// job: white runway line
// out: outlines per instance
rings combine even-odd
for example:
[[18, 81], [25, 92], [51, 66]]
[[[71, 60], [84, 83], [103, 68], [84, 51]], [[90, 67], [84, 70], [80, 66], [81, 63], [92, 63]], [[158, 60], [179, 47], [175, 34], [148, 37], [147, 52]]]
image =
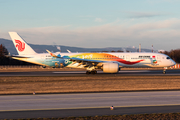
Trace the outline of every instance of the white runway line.
[[132, 71], [119, 71], [119, 73], [123, 72], [121, 73], [125, 73], [128, 72], [126, 73], [133, 72], [137, 72], [135, 73], [142, 72], [152, 72], [148, 70], [136, 70]]
[[57, 73], [65, 73], [65, 74], [69, 73], [73, 74], [74, 73], [87, 73], [84, 71], [61, 71], [63, 72], [59, 71], [61, 72], [51, 72], [56, 74]]

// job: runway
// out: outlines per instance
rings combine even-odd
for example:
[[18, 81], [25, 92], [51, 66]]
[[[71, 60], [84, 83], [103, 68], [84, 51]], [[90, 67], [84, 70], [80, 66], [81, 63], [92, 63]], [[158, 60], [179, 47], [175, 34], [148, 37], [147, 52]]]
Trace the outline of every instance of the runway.
[[20, 119], [31, 118], [56, 118], [67, 117], [67, 116], [71, 117], [75, 117], [94, 116], [114, 115], [123, 115], [128, 114], [126, 115], [137, 114], [144, 114], [161, 113], [175, 113], [180, 111], [180, 106], [149, 106], [147, 107], [120, 107], [122, 108], [117, 107], [112, 111], [107, 108], [100, 108], [82, 109], [73, 109], [55, 110], [48, 110], [22, 111], [12, 111], [0, 112], [0, 119], [15, 119], [22, 118]]
[[[35, 72], [0, 72], [0, 76], [87, 76], [85, 71], [37, 71]], [[119, 76], [128, 75], [156, 75], [160, 76], [165, 75], [180, 75], [180, 70], [178, 69], [173, 69], [171, 70], [167, 70], [167, 73], [165, 74], [162, 73], [162, 70], [124, 70], [117, 72], [119, 73], [113, 74], [103, 73], [102, 71], [98, 71], [96, 75], [95, 73], [96, 76], [100, 75], [100, 76], [104, 75], [103, 76], [115, 75]]]
[[[154, 113], [180, 112], [180, 91], [156, 91], [152, 92], [127, 92], [105, 93], [93, 93], [71, 94], [61, 94], [27, 95], [6, 95], [0, 96], [0, 119], [4, 119], [21, 118], [31, 118], [38, 117], [49, 117], [47, 118], [56, 117], [81, 116], [109, 115], [128, 114]], [[113, 105], [115, 107], [115, 111], [109, 111], [109, 107]]]
[[[37, 118], [41, 117], [42, 118], [63, 117], [76, 116], [76, 117], [80, 116], [113, 115], [133, 114], [156, 113], [161, 113], [180, 112], [180, 91], [156, 91], [152, 92], [121, 92], [103, 93], [99, 93], [65, 94], [52, 94], [20, 95], [4, 95], [0, 96], [0, 119], [7, 119], [30, 118]], [[102, 71], [98, 71], [98, 74], [92, 75], [93, 74], [87, 75], [85, 73], [85, 71], [49, 71], [27, 72], [0, 72], [0, 76], [50, 76], [93, 76], [102, 76], [106, 77], [111, 76], [127, 76], [131, 75], [140, 76], [142, 75], [147, 76], [151, 75], [160, 76], [168, 76], [175, 75], [180, 76], [180, 70], [172, 70], [167, 70], [167, 74], [162, 74], [162, 70], [123, 70], [116, 74], [111, 74], [103, 73]], [[113, 105], [115, 108], [115, 110], [111, 111], [108, 108]]]

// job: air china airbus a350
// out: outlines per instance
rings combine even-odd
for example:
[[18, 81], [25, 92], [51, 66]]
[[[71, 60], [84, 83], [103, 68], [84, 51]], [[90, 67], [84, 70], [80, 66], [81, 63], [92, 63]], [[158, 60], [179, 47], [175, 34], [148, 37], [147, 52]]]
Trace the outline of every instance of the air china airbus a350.
[[113, 52], [107, 53], [60, 53], [51, 53], [51, 52], [47, 50], [48, 53], [36, 53], [19, 35], [15, 32], [9, 32], [9, 33], [17, 51], [19, 55], [10, 56], [14, 59], [15, 59], [44, 66], [59, 67], [81, 68], [83, 68], [87, 69], [86, 75], [87, 74], [94, 74], [98, 72], [96, 71], [100, 69], [104, 71], [102, 72], [109, 73], [116, 73], [121, 70], [119, 69], [124, 67], [133, 68], [155, 68], [162, 67], [166, 68], [172, 66], [176, 64], [170, 57], [164, 54], [158, 53], [149, 53], [145, 52], [143, 53], [139, 52], [133, 53], [117, 53]]

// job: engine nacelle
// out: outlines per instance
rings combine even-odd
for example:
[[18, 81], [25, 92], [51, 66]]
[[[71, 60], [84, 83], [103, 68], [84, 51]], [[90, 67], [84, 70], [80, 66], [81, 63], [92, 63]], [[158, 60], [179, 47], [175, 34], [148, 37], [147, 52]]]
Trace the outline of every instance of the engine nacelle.
[[119, 71], [119, 67], [118, 63], [104, 63], [103, 66], [103, 72], [108, 73], [117, 73]]

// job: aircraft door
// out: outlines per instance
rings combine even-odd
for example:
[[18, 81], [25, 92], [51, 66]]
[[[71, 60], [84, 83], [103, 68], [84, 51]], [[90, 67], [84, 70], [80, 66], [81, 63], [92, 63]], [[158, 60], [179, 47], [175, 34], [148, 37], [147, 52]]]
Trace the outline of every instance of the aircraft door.
[[130, 61], [130, 56], [128, 55], [126, 55], [126, 61]]
[[159, 54], [157, 57], [157, 62], [161, 62], [161, 58]]
[[44, 62], [45, 58], [45, 56], [41, 56], [41, 62]]
[[157, 56], [157, 60], [160, 60], [161, 59], [159, 55]]

